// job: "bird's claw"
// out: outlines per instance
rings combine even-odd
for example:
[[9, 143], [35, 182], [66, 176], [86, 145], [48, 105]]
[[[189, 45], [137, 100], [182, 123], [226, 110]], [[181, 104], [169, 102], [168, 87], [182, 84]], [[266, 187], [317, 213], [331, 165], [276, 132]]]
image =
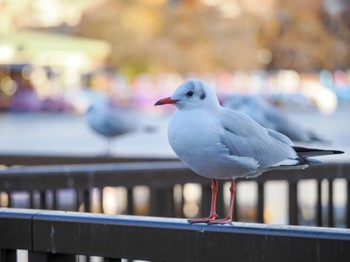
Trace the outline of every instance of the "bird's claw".
[[219, 215], [215, 214], [213, 215], [208, 216], [210, 217], [200, 218], [190, 219], [187, 221], [191, 224], [198, 223], [210, 223], [210, 222], [215, 220], [218, 216]]
[[225, 224], [230, 223], [232, 222], [232, 218], [228, 217], [226, 218], [219, 219], [213, 220], [211, 220], [207, 222], [209, 225], [218, 224]]

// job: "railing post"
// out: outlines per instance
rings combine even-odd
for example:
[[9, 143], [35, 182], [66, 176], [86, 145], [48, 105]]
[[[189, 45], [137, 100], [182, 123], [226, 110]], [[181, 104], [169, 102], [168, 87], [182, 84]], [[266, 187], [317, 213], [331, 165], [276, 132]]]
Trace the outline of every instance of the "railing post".
[[104, 258], [104, 261], [102, 262], [122, 262], [122, 259], [116, 258]]
[[8, 200], [8, 207], [12, 207], [12, 193], [11, 192], [7, 192]]
[[334, 227], [334, 212], [333, 195], [333, 179], [329, 179], [328, 182], [328, 226], [330, 227]]
[[90, 212], [91, 210], [90, 192], [90, 189], [84, 189], [83, 192], [83, 198], [84, 208], [84, 212]]
[[350, 228], [350, 180], [347, 180], [347, 201], [346, 216], [346, 224], [347, 228]]
[[258, 181], [258, 189], [257, 206], [257, 222], [260, 223], [264, 223], [264, 188], [264, 182]]
[[38, 252], [29, 251], [28, 254], [28, 262], [61, 262], [59, 261], [66, 262], [75, 262], [76, 260], [76, 255], [66, 254], [54, 254], [50, 253]]
[[46, 204], [46, 191], [42, 191], [38, 192], [40, 193], [40, 209], [47, 209]]
[[75, 189], [76, 196], [75, 207], [75, 211], [79, 211], [80, 203], [81, 195], [81, 191], [79, 189]]
[[175, 206], [174, 201], [174, 192], [173, 187], [168, 187], [164, 188], [151, 188], [151, 206], [150, 210], [152, 216], [156, 216], [173, 217], [174, 215]]
[[52, 190], [52, 208], [53, 210], [57, 210], [58, 205], [57, 204], [57, 190]]
[[[200, 213], [202, 217], [206, 217], [209, 214], [211, 206], [211, 199], [212, 193], [211, 186], [205, 185], [204, 185], [200, 188], [202, 189], [201, 206]], [[224, 195], [223, 188], [224, 188], [222, 183], [218, 183], [218, 191], [216, 205], [216, 209], [217, 213], [220, 217], [224, 217], [227, 215], [223, 212], [225, 212], [224, 203]]]
[[127, 214], [133, 215], [134, 214], [135, 214], [134, 204], [133, 189], [134, 188], [127, 188]]
[[[174, 202], [174, 207], [175, 217], [179, 217], [181, 218], [185, 217], [184, 210], [184, 204], [185, 202], [183, 189], [184, 187], [184, 185], [179, 185], [179, 189], [178, 187], [180, 198], [179, 196], [178, 202]], [[174, 188], [174, 192], [175, 194], [175, 190]]]
[[216, 204], [218, 214], [222, 217], [225, 217], [226, 215], [225, 211], [224, 198], [224, 185], [223, 183], [219, 183], [218, 186], [218, 191], [219, 189], [217, 196], [217, 206]]
[[17, 252], [16, 250], [0, 249], [0, 262], [16, 262], [17, 260]]
[[317, 180], [317, 225], [318, 227], [322, 227], [323, 225], [322, 205], [322, 180]]
[[34, 191], [30, 191], [32, 192], [29, 192], [29, 202], [30, 200], [29, 205], [30, 209], [34, 209]]
[[104, 213], [104, 207], [103, 202], [104, 204], [104, 199], [103, 188], [100, 188], [98, 189], [99, 197], [100, 213]]
[[28, 251], [28, 262], [49, 262], [47, 253], [36, 252], [32, 251]]
[[206, 185], [202, 185], [201, 188], [202, 192], [200, 208], [200, 215], [201, 217], [205, 217], [209, 214], [210, 210], [211, 196], [212, 195], [211, 186]]
[[297, 182], [295, 181], [290, 181], [289, 186], [289, 224], [292, 225], [297, 225], [298, 223], [298, 210], [297, 191]]
[[[239, 213], [238, 200], [238, 194], [235, 194], [234, 202], [233, 211], [233, 221], [239, 221], [239, 216], [238, 211]], [[236, 189], [238, 186], [238, 182], [236, 182]]]

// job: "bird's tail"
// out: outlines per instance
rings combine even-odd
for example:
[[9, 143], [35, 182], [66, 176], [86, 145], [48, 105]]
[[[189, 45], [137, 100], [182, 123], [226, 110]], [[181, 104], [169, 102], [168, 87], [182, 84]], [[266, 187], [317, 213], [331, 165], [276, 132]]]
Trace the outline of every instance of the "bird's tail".
[[339, 154], [343, 154], [345, 152], [338, 150], [320, 149], [308, 148], [296, 146], [293, 147], [299, 157], [299, 161], [302, 163], [309, 164], [314, 164], [321, 163], [321, 162], [315, 159], [309, 158], [311, 157], [327, 155]]

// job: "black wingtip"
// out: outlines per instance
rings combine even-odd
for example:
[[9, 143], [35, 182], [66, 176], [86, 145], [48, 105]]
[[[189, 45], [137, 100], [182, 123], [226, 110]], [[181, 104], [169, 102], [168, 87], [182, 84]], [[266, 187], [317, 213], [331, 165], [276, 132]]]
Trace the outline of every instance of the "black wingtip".
[[339, 150], [332, 150], [333, 154], [342, 154], [346, 152]]
[[305, 157], [320, 156], [324, 155], [343, 154], [344, 152], [345, 151], [337, 150], [319, 149], [312, 148], [308, 148], [296, 146], [293, 146], [294, 149], [299, 156]]

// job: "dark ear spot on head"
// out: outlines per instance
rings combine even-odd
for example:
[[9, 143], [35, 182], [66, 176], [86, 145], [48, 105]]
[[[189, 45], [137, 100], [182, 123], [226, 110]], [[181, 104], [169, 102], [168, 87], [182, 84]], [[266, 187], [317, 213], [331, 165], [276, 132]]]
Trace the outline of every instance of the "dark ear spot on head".
[[205, 99], [206, 95], [204, 91], [200, 96], [201, 101], [202, 100]]

